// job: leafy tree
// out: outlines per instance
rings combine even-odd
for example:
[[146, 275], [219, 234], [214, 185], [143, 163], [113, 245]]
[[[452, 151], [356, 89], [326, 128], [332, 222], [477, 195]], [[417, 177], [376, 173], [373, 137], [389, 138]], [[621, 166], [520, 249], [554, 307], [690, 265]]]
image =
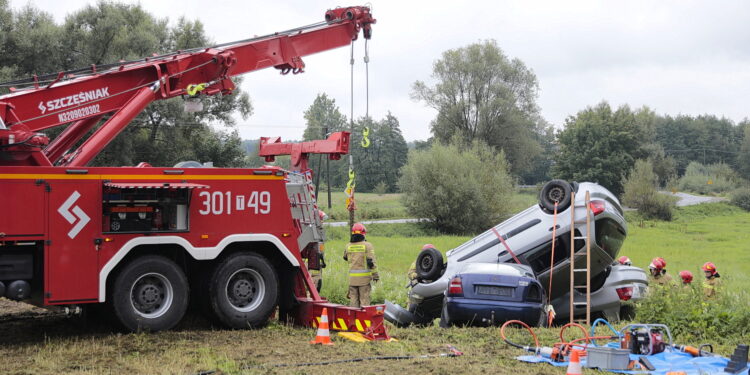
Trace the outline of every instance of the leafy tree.
[[601, 184], [617, 195], [623, 193], [622, 180], [636, 160], [647, 155], [643, 147], [643, 125], [639, 123], [638, 111], [634, 112], [627, 106], [622, 106], [613, 111], [608, 103], [603, 102], [594, 107], [589, 107], [566, 119], [565, 128], [558, 134], [559, 148], [552, 174], [557, 178], [580, 181], [592, 181]]
[[491, 148], [477, 141], [467, 148], [435, 142], [429, 150], [411, 152], [407, 163], [404, 167], [399, 183], [403, 196], [403, 202], [409, 213], [415, 217], [427, 218], [432, 226], [443, 232], [454, 233], [474, 233], [484, 230], [505, 218], [509, 212], [509, 202], [513, 192], [513, 180], [508, 171], [508, 165], [502, 152], [498, 153]]
[[[325, 139], [329, 133], [348, 130], [347, 119], [341, 112], [334, 99], [329, 97], [324, 93], [318, 94], [313, 103], [304, 113], [304, 118], [306, 122], [306, 127], [302, 137], [306, 141], [318, 139]], [[328, 133], [326, 135], [326, 128]]]
[[421, 81], [414, 82], [412, 98], [422, 101], [439, 112], [431, 124], [431, 130], [436, 140], [446, 143], [454, 139], [468, 145], [477, 140], [482, 140], [497, 150], [504, 150], [514, 174], [520, 174], [531, 167], [541, 149], [535, 133], [543, 130], [539, 126], [542, 122], [537, 104], [538, 85], [536, 76], [521, 60], [508, 58], [493, 39], [460, 48], [446, 51], [434, 64], [432, 77], [437, 81], [433, 87]]
[[[9, 10], [6, 0], [0, 0], [0, 45], [2, 49], [0, 56], [0, 78], [6, 79], [23, 75], [41, 74], [144, 57], [152, 54], [203, 46], [210, 44], [200, 22], [180, 19], [174, 27], [169, 27], [167, 19], [156, 19], [139, 6], [104, 2], [84, 8], [68, 16], [63, 26], [56, 25], [50, 15], [28, 6], [16, 14]], [[235, 90], [233, 95], [200, 98], [205, 108], [202, 112], [190, 114], [183, 111], [183, 101], [178, 98], [153, 102], [92, 161], [93, 165], [134, 165], [143, 160], [157, 166], [172, 165], [181, 160], [213, 161], [217, 166], [241, 166], [244, 161], [244, 154], [239, 146], [240, 138], [235, 130], [215, 130], [208, 124], [221, 123], [231, 127], [234, 123], [232, 112], [238, 112], [245, 118], [253, 112], [248, 95]], [[60, 132], [60, 128], [47, 131], [53, 137]], [[9, 15], [12, 22], [6, 25]]]
[[[401, 167], [405, 163], [408, 151], [406, 143], [401, 132], [398, 119], [389, 112], [382, 121], [375, 121], [370, 118], [361, 118], [354, 123], [354, 130], [350, 138], [350, 152], [354, 160], [356, 173], [356, 191], [365, 192], [372, 191], [380, 182], [384, 183], [387, 192], [396, 191]], [[311, 106], [306, 110], [304, 115], [307, 125], [303, 136], [305, 140], [325, 139], [324, 129], [328, 128], [328, 133], [339, 131], [350, 131], [346, 118], [340, 111], [334, 100], [322, 92], [316, 98]], [[339, 187], [345, 186], [348, 179], [349, 162], [346, 157], [339, 160], [330, 162], [330, 181], [332, 186]], [[316, 174], [323, 174], [326, 170], [326, 165], [317, 158], [312, 158], [310, 165]], [[366, 148], [361, 146], [365, 126], [370, 129], [369, 135], [370, 145]], [[320, 181], [328, 181], [327, 177], [322, 177]]]
[[743, 137], [736, 163], [739, 174], [744, 178], [750, 180], [750, 121], [746, 120], [739, 125], [743, 132]]
[[633, 168], [623, 183], [624, 192], [622, 197], [623, 203], [627, 206], [637, 208], [642, 215], [647, 218], [658, 218], [664, 220], [671, 220], [672, 216], [672, 203], [669, 196], [661, 194], [657, 191], [658, 185], [658, 176], [654, 171], [651, 162], [647, 160], [637, 160]]

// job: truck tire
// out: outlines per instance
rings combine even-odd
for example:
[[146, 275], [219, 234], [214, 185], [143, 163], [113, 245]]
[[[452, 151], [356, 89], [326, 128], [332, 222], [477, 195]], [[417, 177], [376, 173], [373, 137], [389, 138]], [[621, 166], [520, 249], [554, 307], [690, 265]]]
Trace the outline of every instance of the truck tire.
[[548, 182], [541, 189], [539, 197], [539, 204], [544, 210], [550, 213], [554, 212], [555, 202], [558, 204], [557, 210], [559, 212], [563, 211], [569, 207], [571, 203], [571, 193], [573, 189], [569, 183], [563, 180], [556, 179]]
[[221, 323], [230, 328], [258, 328], [264, 326], [273, 312], [277, 304], [279, 295], [279, 281], [275, 270], [271, 263], [263, 256], [253, 253], [237, 253], [228, 257], [216, 266], [210, 278], [208, 295], [212, 312]]
[[444, 264], [442, 254], [437, 250], [432, 248], [421, 251], [419, 254], [416, 261], [416, 267], [417, 275], [419, 280], [436, 280], [441, 274]]
[[129, 263], [120, 271], [115, 279], [111, 295], [111, 302], [114, 313], [119, 323], [129, 331], [159, 331], [173, 328], [183, 317], [188, 307], [189, 293], [188, 281], [182, 269], [172, 261], [161, 256], [151, 255], [137, 258]]

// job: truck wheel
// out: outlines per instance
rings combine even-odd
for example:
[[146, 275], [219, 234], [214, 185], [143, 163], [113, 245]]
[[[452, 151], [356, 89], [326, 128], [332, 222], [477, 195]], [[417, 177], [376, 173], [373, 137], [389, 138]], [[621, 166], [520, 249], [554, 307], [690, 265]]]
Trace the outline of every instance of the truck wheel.
[[435, 280], [439, 277], [443, 267], [443, 258], [441, 253], [435, 249], [427, 249], [420, 252], [416, 261], [416, 267], [417, 275], [420, 280]]
[[265, 257], [252, 253], [239, 253], [230, 256], [217, 265], [209, 282], [209, 296], [211, 309], [220, 322], [231, 328], [256, 328], [264, 326], [277, 305], [279, 285], [276, 273], [272, 265]]
[[558, 203], [558, 213], [568, 208], [571, 203], [571, 197], [572, 187], [567, 181], [556, 179], [548, 182], [543, 186], [540, 192], [539, 201], [540, 206], [546, 211], [550, 213], [554, 212], [555, 201]]
[[188, 306], [189, 292], [188, 282], [183, 270], [172, 261], [164, 257], [151, 255], [140, 257], [127, 264], [117, 276], [113, 285], [111, 304], [115, 314], [120, 323], [127, 329], [131, 331], [157, 331], [171, 329], [182, 319]]

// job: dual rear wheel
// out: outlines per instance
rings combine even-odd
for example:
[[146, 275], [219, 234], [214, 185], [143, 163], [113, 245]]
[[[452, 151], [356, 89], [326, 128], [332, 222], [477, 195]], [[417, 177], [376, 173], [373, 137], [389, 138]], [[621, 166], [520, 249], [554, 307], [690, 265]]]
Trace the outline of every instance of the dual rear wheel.
[[[190, 289], [187, 277], [182, 269], [173, 261], [165, 257], [156, 255], [149, 255], [136, 258], [123, 267], [116, 277], [112, 286], [110, 301], [115, 317], [125, 329], [132, 331], [157, 331], [170, 329], [177, 325], [187, 311]], [[279, 281], [272, 264], [264, 257], [255, 253], [245, 252], [232, 254], [219, 261], [210, 270], [207, 277], [199, 279], [206, 285], [198, 285], [205, 311], [218, 322], [229, 328], [254, 328], [264, 326], [275, 309], [279, 296]]]

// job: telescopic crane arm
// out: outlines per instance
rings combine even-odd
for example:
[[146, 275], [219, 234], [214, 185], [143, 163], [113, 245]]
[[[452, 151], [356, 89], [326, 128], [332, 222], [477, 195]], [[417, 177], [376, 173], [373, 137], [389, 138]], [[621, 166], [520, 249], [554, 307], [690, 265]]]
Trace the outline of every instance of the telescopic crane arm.
[[[186, 95], [197, 88], [205, 95], [230, 94], [235, 88], [231, 77], [270, 67], [278, 68], [282, 74], [303, 72], [305, 65], [301, 57], [347, 45], [358, 38], [360, 29], [367, 40], [371, 35], [371, 25], [376, 22], [367, 7], [345, 7], [327, 11], [323, 22], [274, 34], [207, 48], [176, 52], [137, 61], [121, 63], [70, 72], [61, 72], [48, 81], [36, 79], [28, 82], [32, 87], [17, 90], [0, 97], [0, 165], [50, 166], [54, 164], [77, 167], [86, 165], [140, 113], [153, 101]], [[36, 132], [67, 123], [71, 124], [50, 144], [47, 137]], [[75, 152], [67, 152], [103, 119], [108, 118]]]

